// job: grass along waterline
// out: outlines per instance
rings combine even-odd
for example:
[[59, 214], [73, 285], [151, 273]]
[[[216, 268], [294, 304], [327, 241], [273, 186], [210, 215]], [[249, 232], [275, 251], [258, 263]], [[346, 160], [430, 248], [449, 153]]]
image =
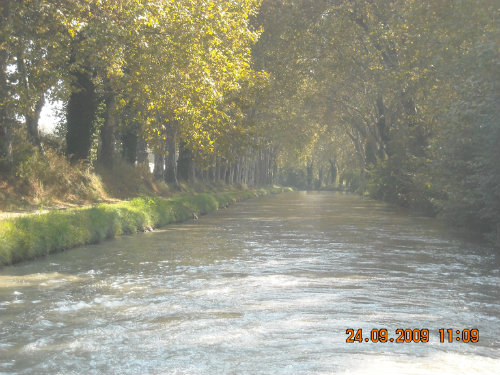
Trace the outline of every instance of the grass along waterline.
[[19, 217], [5, 219], [0, 221], [0, 266], [13, 264], [23, 261], [33, 259], [56, 252], [83, 245], [95, 243], [121, 235], [145, 231], [193, 218], [193, 215], [202, 215], [233, 203], [239, 200], [291, 190], [286, 188], [273, 187], [254, 190], [239, 190], [223, 192], [178, 194], [168, 198], [135, 198], [129, 201], [109, 204], [99, 204], [92, 207], [52, 211], [45, 214], [28, 215]]

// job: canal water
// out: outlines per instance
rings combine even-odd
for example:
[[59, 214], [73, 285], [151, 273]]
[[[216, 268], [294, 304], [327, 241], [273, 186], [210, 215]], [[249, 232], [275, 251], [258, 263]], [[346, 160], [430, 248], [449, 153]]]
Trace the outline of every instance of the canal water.
[[[99, 245], [83, 247], [17, 266], [0, 269], [0, 374], [273, 374], [497, 374], [500, 368], [500, 277], [493, 251], [448, 230], [435, 220], [417, 216], [382, 203], [347, 194], [294, 192], [247, 201], [196, 220], [150, 233], [126, 236]], [[429, 342], [396, 342], [399, 330], [429, 330]], [[362, 330], [362, 342], [347, 343], [346, 329]], [[372, 329], [387, 329], [387, 342], [371, 342]], [[452, 329], [451, 344], [445, 330], [444, 342], [440, 342], [439, 329]], [[467, 330], [478, 330], [479, 342], [466, 342], [471, 336]]]

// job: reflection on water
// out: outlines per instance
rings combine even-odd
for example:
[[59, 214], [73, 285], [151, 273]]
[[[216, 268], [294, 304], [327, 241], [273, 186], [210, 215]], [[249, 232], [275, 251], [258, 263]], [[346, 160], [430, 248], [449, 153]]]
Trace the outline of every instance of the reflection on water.
[[[57, 285], [61, 283], [68, 282], [73, 282], [81, 280], [81, 277], [73, 275], [65, 275], [58, 272], [53, 272], [49, 273], [38, 273], [22, 275], [4, 275], [0, 274], [0, 288], [21, 288], [35, 285], [40, 286]], [[18, 295], [23, 293], [17, 292]]]
[[[51, 256], [44, 259], [0, 270], [0, 374], [303, 374], [492, 374], [500, 367], [500, 276], [491, 251], [473, 242], [461, 240], [431, 219], [414, 216], [381, 203], [338, 193], [291, 193], [247, 202], [189, 223], [169, 227], [165, 230], [128, 237]], [[372, 328], [386, 328], [393, 337], [397, 328], [429, 328], [429, 343], [346, 343], [346, 328], [361, 329], [368, 333]], [[439, 328], [480, 329], [479, 343], [439, 343]]]

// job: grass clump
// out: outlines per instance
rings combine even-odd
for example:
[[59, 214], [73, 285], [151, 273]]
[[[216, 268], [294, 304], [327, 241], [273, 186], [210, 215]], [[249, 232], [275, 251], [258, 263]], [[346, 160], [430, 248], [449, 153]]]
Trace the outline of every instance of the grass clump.
[[108, 195], [100, 178], [92, 172], [90, 167], [82, 163], [72, 165], [65, 156], [53, 149], [47, 149], [43, 155], [37, 150], [18, 166], [16, 173], [18, 179], [17, 184], [17, 189], [21, 192], [23, 197], [29, 200], [33, 205], [56, 204], [59, 202], [73, 202], [78, 204], [86, 202], [108, 199]]

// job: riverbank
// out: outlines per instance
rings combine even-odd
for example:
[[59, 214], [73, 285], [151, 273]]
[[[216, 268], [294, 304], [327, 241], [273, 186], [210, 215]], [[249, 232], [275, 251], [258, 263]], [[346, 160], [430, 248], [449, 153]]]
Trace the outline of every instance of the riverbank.
[[99, 204], [92, 207], [50, 211], [43, 214], [34, 214], [0, 220], [0, 266], [14, 264], [22, 261], [34, 259], [52, 253], [88, 244], [92, 244], [121, 235], [152, 230], [172, 223], [181, 222], [225, 207], [237, 201], [254, 197], [283, 192], [291, 189], [277, 187], [255, 189], [202, 193], [180, 193], [168, 198], [135, 198], [131, 200], [114, 203]]

